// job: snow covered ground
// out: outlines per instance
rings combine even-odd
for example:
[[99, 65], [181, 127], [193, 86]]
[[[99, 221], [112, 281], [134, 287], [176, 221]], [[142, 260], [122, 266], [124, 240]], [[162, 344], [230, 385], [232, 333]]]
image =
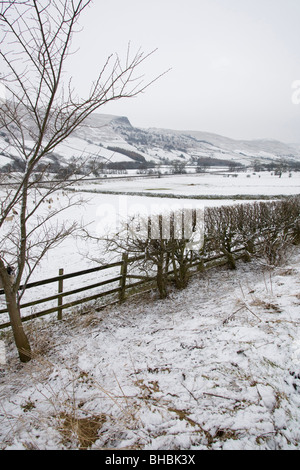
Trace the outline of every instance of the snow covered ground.
[[[187, 198], [179, 199], [173, 199], [154, 197], [131, 196], [120, 194], [100, 194], [79, 192], [72, 195], [74, 202], [84, 200], [83, 204], [73, 205], [58, 215], [54, 222], [71, 224], [76, 221], [86, 227], [91, 235], [104, 238], [109, 233], [116, 233], [118, 224], [127, 220], [130, 215], [138, 213], [151, 214], [172, 209], [176, 210], [181, 207], [204, 208], [204, 200], [191, 200]], [[62, 267], [65, 274], [76, 272], [106, 264], [120, 259], [120, 254], [107, 252], [105, 243], [96, 243], [91, 239], [79, 236], [71, 236], [66, 239], [57, 247], [49, 251], [39, 264], [30, 278], [30, 282], [38, 281], [58, 276], [59, 271]], [[72, 278], [64, 282], [64, 291], [69, 291], [85, 285], [89, 285], [120, 275], [119, 267], [91, 275]], [[48, 297], [57, 293], [57, 283], [53, 283], [26, 290], [22, 300], [22, 304], [35, 300]], [[52, 204], [44, 203], [39, 212], [45, 215], [69, 202], [67, 195], [59, 191], [53, 198]], [[45, 309], [53, 307], [58, 303], [54, 300], [45, 304], [27, 308], [21, 311], [23, 316], [29, 315]], [[212, 205], [231, 203], [230, 199], [226, 201], [214, 200], [206, 203]], [[0, 324], [9, 321], [7, 314], [0, 314]], [[6, 308], [4, 296], [0, 295], [0, 309]], [[83, 298], [81, 293], [71, 297], [67, 297], [66, 301]], [[13, 222], [7, 222], [5, 227], [8, 231], [13, 229]], [[85, 296], [96, 294], [100, 289], [87, 292]], [[107, 285], [102, 290], [106, 290], [119, 286], [115, 285]], [[119, 182], [120, 188], [123, 182]]]
[[69, 449], [89, 446], [93, 449], [177, 449], [185, 450], [222, 449], [245, 450], [268, 449], [298, 450], [300, 438], [300, 248], [293, 247], [285, 266], [269, 271], [257, 260], [247, 263], [240, 261], [236, 272], [219, 267], [195, 275], [186, 290], [172, 290], [168, 299], [159, 300], [155, 291], [128, 299], [125, 303], [83, 316], [67, 314], [61, 322], [45, 318], [25, 325], [36, 355], [29, 364], [20, 365], [9, 333], [3, 336], [6, 350], [6, 363], [0, 366], [0, 449]]
[[[61, 214], [61, 220], [71, 222], [75, 220], [80, 221], [87, 226], [92, 235], [102, 237], [109, 231], [113, 231], [120, 221], [137, 212], [147, 214], [155, 213], [159, 211], [176, 210], [181, 207], [187, 207], [202, 208], [213, 205], [223, 205], [243, 202], [244, 201], [230, 198], [236, 194], [252, 196], [260, 195], [275, 196], [280, 194], [291, 195], [300, 193], [300, 173], [294, 173], [290, 179], [286, 173], [280, 178], [265, 172], [248, 178], [246, 173], [241, 173], [237, 178], [211, 174], [199, 175], [177, 175], [169, 177], [131, 180], [105, 181], [94, 183], [83, 182], [78, 188], [78, 198], [86, 199], [86, 203], [79, 206], [74, 206]], [[95, 266], [91, 259], [97, 257], [108, 263], [109, 258], [99, 251], [99, 247], [92, 242], [78, 238], [72, 238], [67, 240], [56, 249], [50, 252], [38, 268], [33, 279], [42, 279], [58, 275], [59, 268], [65, 268], [65, 272], [73, 272]], [[201, 195], [214, 196], [214, 199], [192, 199], [193, 194], [197, 196]], [[63, 194], [58, 194], [54, 200], [53, 204], [62, 204]], [[165, 196], [172, 195], [180, 195], [180, 199], [169, 197], [160, 198], [160, 194]], [[139, 195], [129, 195], [125, 192], [137, 192]], [[98, 194], [97, 191], [108, 191], [108, 194]], [[82, 191], [96, 191], [86, 193]]]
[[[178, 175], [160, 178], [128, 179], [94, 182], [83, 182], [79, 185], [76, 197], [85, 199], [86, 203], [73, 206], [59, 215], [59, 221], [70, 223], [78, 221], [87, 226], [91, 234], [100, 237], [105, 236], [108, 231], [113, 232], [120, 220], [126, 220], [129, 215], [137, 212], [149, 214], [160, 211], [175, 210], [181, 207], [193, 207], [202, 209], [206, 206], [237, 203], [244, 201], [229, 198], [237, 194], [252, 196], [259, 194], [265, 195], [292, 194], [299, 193], [300, 185], [300, 173], [293, 173], [291, 178], [286, 172], [280, 178], [267, 172], [254, 175], [242, 173], [237, 177], [225, 177], [216, 174]], [[80, 237], [70, 237], [59, 246], [49, 252], [42, 260], [31, 278], [31, 282], [58, 276], [59, 269], [63, 268], [65, 274], [75, 272], [94, 267], [100, 265], [94, 259], [102, 263], [110, 262], [113, 254], [106, 251], [104, 245], [95, 244], [92, 240], [84, 239]], [[22, 303], [56, 294], [57, 290], [57, 284], [50, 284], [26, 291]], [[71, 279], [65, 282], [64, 289], [71, 290], [82, 286], [99, 282], [99, 273], [93, 276]], [[43, 205], [42, 211], [50, 211], [59, 207], [67, 200], [67, 196], [59, 191], [53, 198], [53, 203]], [[221, 196], [229, 199], [191, 199], [193, 195]], [[100, 276], [113, 277], [119, 274], [119, 267], [114, 271], [102, 272]], [[23, 309], [23, 315], [32, 314], [41, 307]], [[43, 309], [50, 308], [56, 305], [56, 300], [43, 305]], [[159, 194], [168, 195], [181, 195], [180, 199], [169, 197], [160, 198]], [[0, 296], [0, 308], [5, 308], [4, 297]], [[8, 321], [7, 315], [1, 315], [1, 323]], [[139, 195], [129, 195], [125, 192], [135, 192]], [[96, 192], [105, 190], [109, 193], [103, 194]], [[80, 298], [80, 294], [76, 294], [76, 298]], [[87, 193], [82, 191], [97, 191]], [[92, 291], [87, 294], [94, 295]]]
[[209, 173], [181, 175], [164, 176], [160, 178], [142, 178], [142, 179], [118, 181], [108, 179], [100, 182], [88, 184], [84, 182], [79, 188], [83, 188], [96, 191], [106, 191], [122, 193], [127, 192], [143, 193], [144, 195], [159, 194], [166, 196], [176, 195], [185, 197], [202, 196], [206, 197], [213, 196], [231, 197], [236, 196], [255, 196], [262, 195], [269, 196], [298, 194], [300, 190], [300, 172], [293, 172], [291, 178], [288, 173], [283, 173], [281, 177], [270, 172], [255, 173], [245, 173], [219, 174]]
[[[0, 333], [0, 449], [66, 449], [90, 447], [96, 449], [250, 449], [299, 449], [300, 436], [300, 248], [294, 246], [285, 265], [269, 272], [258, 259], [249, 263], [239, 262], [237, 271], [217, 268], [195, 275], [185, 290], [172, 290], [168, 299], [159, 300], [155, 291], [131, 298], [124, 303], [84, 315], [75, 312], [65, 312], [61, 323], [51, 316], [25, 324], [34, 352], [34, 359], [26, 365], [20, 365], [10, 331]], [[207, 195], [262, 194], [270, 195], [299, 193], [299, 178], [296, 173], [290, 178], [285, 174], [280, 178], [265, 174], [265, 179], [256, 175], [224, 178], [216, 175], [191, 176], [105, 183], [99, 188], [113, 191], [162, 192], [183, 195], [183, 199], [165, 199], [113, 194], [83, 194], [90, 199], [85, 205], [70, 208], [63, 216], [65, 220], [83, 219], [93, 233], [100, 235], [121, 215], [138, 211], [151, 211], [172, 204], [191, 204], [195, 207], [232, 203], [232, 200], [189, 200], [189, 196], [195, 194]], [[59, 268], [64, 267], [66, 273], [95, 266], [89, 257], [95, 254], [95, 246], [79, 238], [68, 240], [47, 255], [32, 280], [57, 276]], [[39, 287], [37, 296], [45, 296], [48, 292]], [[63, 195], [59, 193], [57, 201], [62, 202]], [[66, 288], [75, 287], [72, 281]]]

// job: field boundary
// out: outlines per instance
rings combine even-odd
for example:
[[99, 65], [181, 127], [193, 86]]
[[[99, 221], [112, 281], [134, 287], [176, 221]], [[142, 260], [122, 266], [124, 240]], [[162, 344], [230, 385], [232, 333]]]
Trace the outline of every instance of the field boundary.
[[[122, 260], [116, 262], [85, 270], [65, 274], [63, 269], [59, 269], [59, 275], [57, 276], [30, 283], [25, 286], [20, 286], [20, 290], [22, 291], [49, 284], [55, 284], [57, 291], [53, 295], [28, 302], [20, 304], [20, 309], [30, 308], [42, 304], [52, 301], [57, 300], [57, 305], [22, 317], [22, 322], [24, 322], [57, 312], [58, 321], [62, 319], [63, 311], [86, 303], [106, 297], [114, 297], [112, 303], [118, 303], [124, 301], [133, 294], [143, 291], [141, 288], [148, 285], [150, 290], [153, 286], [156, 276], [145, 276], [129, 274], [128, 267], [135, 262], [144, 259], [144, 255], [137, 257], [130, 257], [123, 255]], [[84, 276], [117, 267], [120, 269], [119, 274], [110, 278], [91, 284], [82, 286], [75, 289], [64, 291], [64, 281], [68, 279]], [[214, 266], [226, 263], [226, 258], [223, 254], [199, 259], [191, 265], [191, 275], [199, 271], [199, 269], [209, 269], [212, 263]], [[64, 303], [66, 297], [115, 283], [119, 286], [89, 296]], [[242, 247], [232, 252], [236, 258], [241, 257], [246, 248]], [[10, 322], [0, 323], [0, 330], [11, 326]], [[0, 315], [8, 313], [8, 309], [0, 309]], [[101, 310], [112, 302], [108, 302], [97, 309]], [[165, 274], [170, 277], [175, 271], [171, 270]], [[0, 296], [3, 296], [4, 291], [0, 289]], [[136, 282], [128, 282], [128, 280], [133, 280]]]
[[70, 188], [70, 191], [75, 192], [80, 192], [96, 194], [114, 195], [125, 196], [131, 196], [152, 197], [157, 198], [180, 199], [205, 200], [243, 200], [247, 201], [266, 200], [274, 200], [287, 199], [292, 196], [283, 194], [273, 195], [257, 195], [245, 194], [223, 195], [184, 195], [168, 193], [136, 192], [132, 191], [120, 192], [112, 190], [86, 189], [88, 188], [82, 189], [80, 187], [76, 188]]

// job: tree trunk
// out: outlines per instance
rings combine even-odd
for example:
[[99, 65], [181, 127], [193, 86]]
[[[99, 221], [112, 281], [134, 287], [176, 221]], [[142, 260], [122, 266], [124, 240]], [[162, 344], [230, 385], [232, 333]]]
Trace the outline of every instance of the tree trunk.
[[157, 284], [161, 300], [167, 297], [166, 281], [163, 267], [163, 263], [158, 263], [157, 266]]
[[18, 350], [20, 361], [24, 363], [31, 361], [31, 350], [29, 342], [24, 330], [23, 325], [21, 318], [19, 306], [17, 302], [16, 297], [11, 287], [5, 289], [5, 295], [12, 328], [16, 346]]
[[227, 249], [223, 247], [222, 250], [222, 251], [226, 256], [228, 265], [230, 269], [235, 270], [236, 268], [236, 264], [235, 259], [232, 253]]
[[188, 266], [184, 258], [184, 256], [182, 253], [178, 262], [179, 264], [178, 268], [176, 265], [176, 261], [173, 253], [172, 259], [174, 275], [175, 284], [177, 289], [183, 289], [187, 287], [188, 281]]

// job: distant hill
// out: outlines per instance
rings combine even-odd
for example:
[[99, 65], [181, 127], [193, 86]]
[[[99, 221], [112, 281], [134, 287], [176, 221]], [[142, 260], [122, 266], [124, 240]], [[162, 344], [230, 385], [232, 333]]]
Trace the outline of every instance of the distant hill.
[[[216, 164], [239, 164], [247, 166], [257, 163], [269, 163], [286, 161], [300, 163], [300, 146], [284, 143], [274, 140], [236, 140], [215, 134], [199, 131], [177, 130], [154, 128], [145, 129], [132, 126], [128, 118], [118, 116], [95, 113], [86, 120], [83, 126], [56, 148], [55, 152], [47, 157], [53, 168], [59, 168], [67, 166], [73, 158], [83, 157], [110, 165], [123, 162], [125, 166], [134, 167], [141, 165], [167, 164], [173, 161], [188, 163], [214, 162]], [[0, 130], [0, 167], [5, 168], [9, 165], [16, 169], [22, 165], [4, 130]], [[28, 146], [33, 145], [28, 138]]]

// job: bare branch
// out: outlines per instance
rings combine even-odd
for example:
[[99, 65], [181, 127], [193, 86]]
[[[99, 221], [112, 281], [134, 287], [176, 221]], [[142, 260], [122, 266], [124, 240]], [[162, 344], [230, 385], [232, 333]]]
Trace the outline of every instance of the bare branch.
[[[0, 2], [0, 32], [2, 36], [0, 48], [0, 81], [6, 87], [7, 97], [5, 102], [0, 101], [0, 129], [4, 131], [9, 143], [4, 150], [9, 153], [12, 149], [20, 170], [0, 200], [1, 211], [0, 220], [1, 237], [0, 242], [0, 276], [4, 289], [18, 348], [28, 352], [20, 360], [28, 360], [30, 348], [22, 327], [19, 309], [19, 301], [23, 293], [18, 298], [18, 291], [22, 281], [25, 286], [33, 272], [45, 254], [77, 229], [77, 224], [56, 224], [56, 217], [64, 210], [72, 206], [71, 198], [65, 202], [65, 206], [43, 213], [42, 207], [45, 200], [57, 190], [68, 186], [68, 182], [63, 180], [46, 187], [42, 179], [46, 171], [47, 163], [39, 176], [35, 176], [41, 165], [60, 143], [64, 142], [90, 115], [108, 102], [136, 96], [146, 90], [158, 77], [148, 83], [144, 83], [144, 75], [138, 71], [144, 63], [155, 51], [145, 54], [139, 50], [132, 55], [129, 44], [124, 64], [117, 54], [109, 56], [99, 71], [97, 78], [92, 82], [88, 95], [84, 98], [77, 98], [70, 79], [66, 85], [63, 80], [66, 59], [71, 52], [72, 37], [79, 29], [78, 22], [82, 13], [91, 4], [91, 0], [8, 0]], [[16, 275], [12, 286], [6, 271], [7, 260], [13, 261], [16, 267]], [[78, 159], [75, 165], [71, 165], [76, 179], [84, 177], [83, 172], [80, 177], [75, 173], [84, 163], [84, 159]], [[7, 219], [13, 217], [11, 228], [7, 224]]]

